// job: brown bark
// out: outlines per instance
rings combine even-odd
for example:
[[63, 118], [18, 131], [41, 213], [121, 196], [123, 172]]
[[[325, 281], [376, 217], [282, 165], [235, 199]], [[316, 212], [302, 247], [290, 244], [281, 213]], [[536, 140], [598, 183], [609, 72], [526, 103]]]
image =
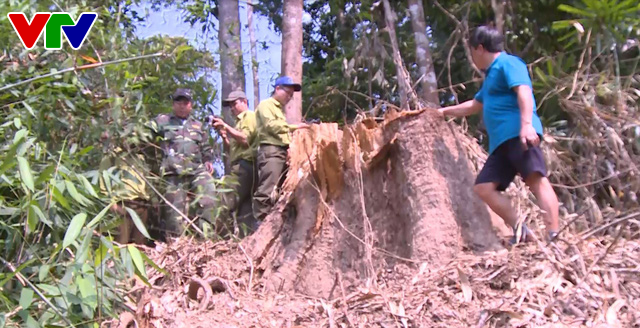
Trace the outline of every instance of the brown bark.
[[439, 99], [437, 91], [437, 81], [434, 69], [432, 56], [430, 50], [429, 39], [426, 32], [426, 24], [422, 0], [409, 0], [409, 8], [416, 46], [416, 60], [421, 78], [421, 88], [420, 97], [433, 105], [439, 107]]
[[464, 247], [480, 251], [495, 250], [501, 247], [486, 207], [472, 191], [475, 164], [466, 156], [470, 148], [481, 152], [481, 148], [457, 126], [444, 123], [429, 110], [421, 111], [387, 112], [384, 124], [378, 125], [372, 118], [340, 130], [336, 123], [323, 123], [295, 134], [290, 150], [290, 168], [277, 203], [256, 232], [242, 242], [256, 269], [262, 272], [261, 278], [266, 289], [284, 292], [294, 291], [310, 296], [334, 299], [341, 294], [340, 283], [348, 290], [375, 276], [382, 267], [396, 263], [399, 258], [426, 263], [433, 268], [446, 264]]
[[504, 13], [505, 4], [505, 0], [491, 0], [491, 5], [494, 12], [494, 15], [495, 27], [500, 33], [504, 33], [505, 16]]
[[[303, 0], [284, 0], [283, 7], [282, 44], [282, 74], [290, 76], [296, 83], [301, 83], [302, 79], [302, 57], [303, 29], [302, 25], [303, 5]], [[289, 123], [299, 123], [302, 118], [302, 92], [295, 92], [291, 101], [285, 106], [285, 115]]]
[[247, 9], [248, 31], [250, 40], [251, 52], [251, 58], [253, 79], [254, 97], [254, 108], [257, 108], [260, 100], [260, 95], [259, 82], [258, 69], [257, 54], [256, 41], [254, 29], [253, 18], [253, 5], [251, 1], [247, 1]]
[[[234, 0], [222, 0], [218, 2], [219, 18], [219, 24], [218, 29], [221, 69], [221, 76], [222, 90], [221, 99], [225, 98], [231, 91], [238, 90], [244, 90], [245, 82], [242, 53], [238, 2]], [[234, 120], [229, 108], [223, 106], [222, 115], [225, 121], [229, 124], [233, 124]]]
[[411, 81], [407, 72], [403, 64], [399, 48], [395, 31], [395, 13], [391, 7], [388, 0], [383, 0], [386, 26], [392, 46], [394, 63], [396, 67], [396, 72], [398, 83], [401, 106], [402, 110], [407, 110], [411, 108], [418, 108], [417, 97], [411, 86]]

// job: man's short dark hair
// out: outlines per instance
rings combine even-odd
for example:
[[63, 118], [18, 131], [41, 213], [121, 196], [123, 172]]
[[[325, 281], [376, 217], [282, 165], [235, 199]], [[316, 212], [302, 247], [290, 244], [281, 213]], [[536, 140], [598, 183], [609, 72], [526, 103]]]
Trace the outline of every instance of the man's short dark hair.
[[471, 33], [469, 41], [469, 45], [475, 49], [481, 44], [487, 51], [495, 53], [504, 51], [504, 37], [499, 31], [494, 28], [487, 26], [481, 26], [474, 29]]

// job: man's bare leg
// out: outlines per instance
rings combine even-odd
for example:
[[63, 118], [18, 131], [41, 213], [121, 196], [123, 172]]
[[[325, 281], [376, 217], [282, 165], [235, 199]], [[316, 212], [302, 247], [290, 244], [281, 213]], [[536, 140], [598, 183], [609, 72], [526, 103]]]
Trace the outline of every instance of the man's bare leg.
[[474, 185], [474, 191], [494, 212], [504, 220], [507, 225], [513, 228], [517, 223], [517, 215], [511, 204], [510, 199], [497, 190], [498, 183], [483, 183]]
[[[516, 226], [518, 222], [518, 218], [509, 198], [497, 190], [498, 183], [490, 182], [492, 183], [486, 183], [476, 184], [474, 187], [474, 191], [496, 214], [502, 218], [507, 225], [513, 229], [514, 233], [514, 237], [511, 241], [512, 244], [516, 242], [516, 234], [517, 236]], [[528, 231], [525, 224], [523, 226], [520, 240], [527, 241]]]
[[536, 197], [538, 201], [538, 204], [544, 212], [544, 220], [547, 232], [552, 239], [551, 234], [556, 234], [559, 230], [559, 204], [557, 196], [550, 183], [549, 180], [538, 173], [532, 173], [525, 181], [525, 182]]

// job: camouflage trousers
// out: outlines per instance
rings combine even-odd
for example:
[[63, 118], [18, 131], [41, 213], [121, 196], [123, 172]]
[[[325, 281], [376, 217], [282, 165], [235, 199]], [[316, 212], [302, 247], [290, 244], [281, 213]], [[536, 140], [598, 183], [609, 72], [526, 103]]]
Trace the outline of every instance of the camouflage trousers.
[[244, 237], [256, 230], [256, 223], [252, 209], [252, 197], [257, 185], [258, 174], [255, 162], [251, 162], [244, 160], [240, 160], [231, 164], [230, 174], [225, 179], [233, 191], [221, 194], [221, 203], [223, 209], [221, 213], [220, 228], [218, 232], [221, 235], [233, 233], [235, 226], [239, 231], [239, 237]]
[[259, 146], [257, 161], [259, 176], [257, 188], [254, 194], [253, 211], [255, 218], [259, 221], [263, 221], [271, 210], [275, 203], [279, 194], [278, 190], [286, 176], [287, 170], [287, 159], [288, 149], [284, 147], [264, 144]]
[[[165, 233], [172, 236], [179, 236], [184, 232], [187, 223], [183, 216], [176, 211], [177, 210], [188, 216], [191, 220], [192, 217], [189, 204], [194, 201], [198, 204], [195, 215], [213, 223], [214, 216], [215, 198], [215, 187], [213, 178], [205, 169], [200, 169], [191, 175], [168, 175], [164, 177], [167, 183], [167, 187], [164, 196], [176, 209], [172, 207], [167, 204], [164, 205], [163, 216], [163, 222]], [[193, 222], [196, 224], [200, 222]]]

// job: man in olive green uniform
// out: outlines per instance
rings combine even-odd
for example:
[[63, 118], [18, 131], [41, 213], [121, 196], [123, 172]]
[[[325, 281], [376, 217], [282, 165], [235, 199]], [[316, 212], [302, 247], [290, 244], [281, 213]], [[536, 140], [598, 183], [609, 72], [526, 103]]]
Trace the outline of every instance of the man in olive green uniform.
[[279, 186], [284, 176], [289, 145], [291, 141], [289, 133], [297, 129], [310, 127], [307, 123], [295, 124], [288, 124], [284, 114], [284, 106], [292, 99], [294, 92], [301, 91], [301, 85], [294, 82], [292, 78], [287, 76], [282, 76], [276, 80], [275, 89], [272, 96], [259, 104], [256, 110], [256, 118], [258, 135], [257, 139], [258, 145], [257, 160], [259, 175], [258, 185], [254, 195], [253, 211], [256, 219], [262, 221], [267, 215], [276, 201]]
[[246, 229], [247, 234], [255, 230], [255, 221], [252, 211], [252, 195], [258, 180], [255, 159], [255, 140], [257, 135], [255, 113], [248, 110], [248, 103], [246, 95], [243, 91], [233, 91], [222, 101], [223, 105], [231, 107], [232, 112], [236, 119], [235, 127], [231, 127], [219, 118], [213, 118], [213, 127], [220, 131], [224, 142], [230, 147], [230, 176], [233, 192], [224, 194], [222, 200], [227, 210], [221, 216], [225, 224], [229, 224], [228, 215], [235, 214], [240, 234], [242, 238]]
[[[167, 183], [165, 199], [186, 216], [189, 212], [187, 198], [198, 199], [198, 216], [211, 222], [213, 217], [213, 209], [215, 205], [213, 196], [215, 191], [214, 181], [211, 175], [213, 171], [213, 152], [209, 142], [209, 133], [203, 124], [191, 116], [192, 108], [192, 100], [191, 91], [186, 89], [177, 89], [173, 96], [173, 114], [160, 114], [152, 123], [156, 138], [160, 139], [160, 143], [164, 154], [160, 170], [160, 174]], [[176, 210], [165, 204], [163, 216], [166, 232], [171, 235], [181, 235], [185, 227], [182, 223], [184, 219]]]

